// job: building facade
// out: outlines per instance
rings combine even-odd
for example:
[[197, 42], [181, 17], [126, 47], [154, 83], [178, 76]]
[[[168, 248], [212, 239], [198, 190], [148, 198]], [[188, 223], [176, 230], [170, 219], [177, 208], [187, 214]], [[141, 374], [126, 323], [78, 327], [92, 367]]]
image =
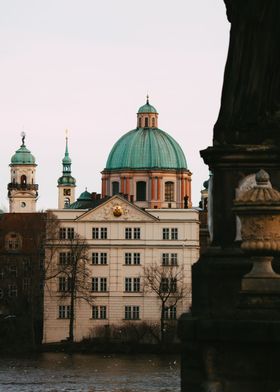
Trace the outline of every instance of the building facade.
[[86, 240], [88, 291], [88, 298], [77, 297], [75, 301], [74, 340], [78, 341], [95, 333], [103, 325], [122, 325], [129, 322], [138, 323], [143, 322], [159, 322], [161, 313], [161, 304], [157, 295], [144, 287], [145, 275], [145, 266], [154, 265], [163, 270], [171, 267], [174, 271], [181, 270], [181, 280], [173, 284], [182, 284], [188, 289], [185, 296], [174, 306], [170, 308], [166, 302], [166, 319], [175, 319], [190, 306], [191, 274], [191, 266], [199, 257], [199, 228], [198, 211], [191, 209], [141, 209], [119, 195], [115, 195], [94, 208], [85, 210], [71, 209], [56, 210], [52, 211], [58, 218], [61, 236], [46, 249], [46, 262], [51, 261], [53, 278], [46, 282], [44, 302], [44, 334], [43, 339], [44, 343], [55, 342], [67, 339], [69, 331], [70, 303], [67, 282], [68, 276], [63, 272], [55, 275], [60, 263], [64, 263], [71, 250], [71, 246], [76, 246], [74, 239], [76, 235]]

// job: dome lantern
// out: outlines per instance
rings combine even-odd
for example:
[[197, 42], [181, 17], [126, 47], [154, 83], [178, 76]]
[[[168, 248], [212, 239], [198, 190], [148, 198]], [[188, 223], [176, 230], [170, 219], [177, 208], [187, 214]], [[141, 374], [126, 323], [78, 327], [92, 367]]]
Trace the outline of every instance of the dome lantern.
[[158, 126], [158, 113], [155, 107], [150, 104], [149, 101], [149, 97], [147, 94], [147, 97], [146, 104], [140, 107], [137, 114], [137, 127], [140, 128], [157, 128]]

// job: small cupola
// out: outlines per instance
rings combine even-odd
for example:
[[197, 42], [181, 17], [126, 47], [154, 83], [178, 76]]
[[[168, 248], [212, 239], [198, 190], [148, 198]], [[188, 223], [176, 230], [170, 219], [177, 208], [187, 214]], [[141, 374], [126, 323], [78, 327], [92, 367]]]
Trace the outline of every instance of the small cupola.
[[154, 106], [152, 106], [149, 102], [149, 97], [147, 94], [147, 97], [146, 104], [140, 107], [137, 114], [137, 128], [157, 128], [158, 126], [158, 113]]

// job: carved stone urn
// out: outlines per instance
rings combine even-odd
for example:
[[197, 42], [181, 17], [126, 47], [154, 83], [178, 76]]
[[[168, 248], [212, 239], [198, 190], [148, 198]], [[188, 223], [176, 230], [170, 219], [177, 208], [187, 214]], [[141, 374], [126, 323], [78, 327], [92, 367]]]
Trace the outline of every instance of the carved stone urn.
[[242, 292], [267, 293], [280, 293], [280, 275], [276, 274], [272, 268], [271, 263], [274, 255], [280, 255], [280, 192], [272, 188], [269, 181], [269, 174], [261, 169], [256, 175], [256, 186], [242, 194], [234, 201], [234, 210], [241, 220], [241, 234], [242, 240], [241, 249], [252, 257], [253, 265], [251, 271], [243, 277], [241, 286]]

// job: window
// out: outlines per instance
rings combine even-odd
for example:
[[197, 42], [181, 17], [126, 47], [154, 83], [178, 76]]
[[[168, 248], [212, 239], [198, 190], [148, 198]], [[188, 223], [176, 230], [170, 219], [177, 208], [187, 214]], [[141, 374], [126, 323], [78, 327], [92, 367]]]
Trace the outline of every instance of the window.
[[138, 127], [141, 128], [142, 126], [142, 120], [139, 116], [138, 125]]
[[101, 227], [100, 230], [100, 238], [103, 239], [107, 239], [107, 228], [105, 228]]
[[96, 228], [92, 228], [92, 239], [98, 239], [99, 237], [99, 229], [95, 227]]
[[117, 181], [113, 181], [112, 184], [112, 195], [118, 194], [119, 192], [119, 182]]
[[140, 307], [138, 306], [125, 306], [125, 319], [128, 320], [136, 320], [140, 319]]
[[177, 290], [177, 279], [175, 278], [163, 278], [161, 279], [160, 288], [161, 292], [166, 292], [175, 293]]
[[171, 265], [174, 266], [178, 265], [178, 262], [177, 253], [171, 253]]
[[171, 228], [171, 239], [173, 240], [177, 240], [178, 238], [178, 229], [176, 228]]
[[171, 278], [170, 281], [170, 292], [172, 292], [173, 293], [177, 291], [177, 279], [175, 278]]
[[31, 269], [31, 265], [30, 260], [26, 258], [26, 259], [23, 260], [23, 273], [26, 274], [30, 273]]
[[60, 228], [59, 234], [59, 238], [62, 239], [74, 239], [74, 229], [73, 227], [70, 227], [66, 228]]
[[92, 253], [92, 264], [96, 265], [100, 264], [101, 265], [106, 265], [107, 263], [107, 253], [105, 252], [97, 253], [99, 252], [96, 252]]
[[163, 228], [163, 239], [165, 240], [169, 239], [169, 228]]
[[167, 266], [171, 265], [172, 266], [176, 266], [178, 264], [177, 261], [177, 253], [170, 253], [172, 254], [167, 253], [163, 253], [162, 256], [162, 264], [163, 266]]
[[140, 292], [140, 278], [138, 277], [134, 278], [133, 279], [133, 291], [136, 292]]
[[0, 272], [0, 280], [3, 280], [4, 278], [4, 269], [1, 269]]
[[13, 278], [17, 277], [17, 266], [15, 265], [11, 265], [9, 269], [10, 275], [10, 277], [15, 277]]
[[107, 229], [108, 228], [104, 227], [99, 228], [95, 227], [93, 228], [92, 229], [92, 238], [95, 239], [107, 239]]
[[107, 279], [106, 277], [102, 277], [98, 278], [99, 277], [93, 277], [92, 280], [92, 291], [98, 292], [106, 292], [107, 290]]
[[155, 118], [153, 116], [152, 121], [152, 127], [155, 127]]
[[1, 300], [4, 296], [4, 291], [1, 287], [0, 289], [0, 298]]
[[107, 278], [103, 277], [101, 277], [100, 280], [100, 291], [103, 291], [101, 292], [107, 291]]
[[[140, 239], [141, 237], [141, 230], [138, 226], [137, 228], [133, 228], [133, 230], [132, 232], [132, 228], [125, 228], [125, 239]], [[132, 235], [133, 233], [133, 237]]]
[[170, 201], [174, 201], [174, 183], [169, 181], [165, 183], [165, 201], [170, 202]]
[[103, 306], [98, 306], [94, 305], [93, 307], [92, 305], [92, 318], [95, 319], [106, 319], [107, 317], [107, 307], [102, 305]]
[[177, 240], [178, 238], [178, 228], [170, 228], [172, 229], [167, 228], [163, 228], [163, 239], [165, 240], [169, 240], [169, 239], [173, 240]]
[[146, 127], [150, 126], [148, 124], [148, 117], [145, 117], [145, 127]]
[[176, 306], [171, 306], [169, 307], [165, 307], [164, 310], [164, 319], [167, 320], [176, 320], [177, 316], [177, 311]]
[[125, 253], [125, 264], [128, 265], [140, 265], [140, 253], [136, 252], [138, 253]]
[[97, 277], [93, 277], [92, 280], [92, 291], [96, 291], [94, 292], [98, 291], [98, 279]]
[[167, 253], [163, 253], [162, 256], [162, 265], [167, 266], [169, 265], [169, 254]]
[[30, 287], [30, 278], [23, 278], [22, 287], [23, 287], [23, 291], [28, 291]]
[[13, 284], [10, 284], [8, 287], [8, 293], [9, 297], [17, 297], [17, 285]]
[[15, 233], [9, 233], [5, 238], [5, 246], [6, 250], [16, 251], [16, 250], [20, 249], [22, 244], [21, 237], [19, 234]]
[[146, 182], [144, 181], [138, 181], [136, 184], [136, 200], [139, 201], [145, 201], [146, 199]]
[[67, 197], [65, 198], [64, 199], [64, 208], [68, 208], [70, 205], [70, 199], [71, 198]]
[[125, 280], [125, 291], [128, 292], [140, 292], [140, 278], [138, 277], [133, 278], [129, 277], [126, 277]]
[[71, 278], [69, 277], [59, 277], [58, 280], [59, 291], [62, 292], [66, 292], [70, 291], [71, 287]]
[[131, 265], [132, 263], [132, 254], [130, 253], [125, 253], [125, 264], [127, 265]]
[[26, 175], [22, 175], [21, 178], [21, 185], [26, 185], [27, 184], [27, 180]]
[[134, 228], [134, 239], [140, 239], [140, 235], [141, 233], [140, 228]]
[[169, 279], [167, 278], [162, 278], [161, 280], [160, 287], [160, 291], [163, 292], [168, 292], [169, 290]]
[[59, 305], [59, 316], [57, 316], [61, 319], [69, 319], [71, 314], [71, 306], [69, 305]]
[[72, 252], [60, 252], [59, 255], [59, 264], [64, 265], [72, 264], [70, 263], [73, 261], [74, 257], [75, 256], [70, 253]]
[[132, 291], [132, 278], [125, 278], [125, 291], [129, 291], [128, 292]]
[[132, 239], [132, 228], [125, 228], [125, 239]]

